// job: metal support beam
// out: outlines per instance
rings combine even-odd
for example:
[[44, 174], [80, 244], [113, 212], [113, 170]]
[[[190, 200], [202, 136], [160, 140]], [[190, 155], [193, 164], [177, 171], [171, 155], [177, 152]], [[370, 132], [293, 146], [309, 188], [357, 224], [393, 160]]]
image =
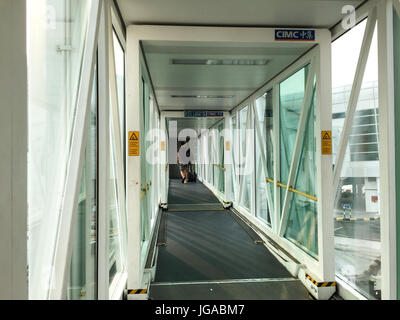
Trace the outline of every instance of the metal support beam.
[[98, 89], [98, 108], [99, 112], [98, 119], [98, 196], [98, 300], [109, 300], [109, 270], [110, 266], [109, 249], [109, 194], [110, 172], [110, 104], [109, 77], [109, 39], [107, 31], [110, 23], [106, 14], [106, 4], [104, 0], [102, 7], [102, 11], [99, 30], [98, 53]]
[[395, 144], [394, 81], [393, 12], [393, 7], [391, 1], [381, 1], [378, 6], [378, 72], [379, 94], [379, 146], [380, 194], [381, 234], [381, 244], [382, 264], [381, 268], [382, 280], [382, 299], [397, 299], [397, 286], [396, 247], [396, 186], [395, 163], [395, 152], [394, 148]]

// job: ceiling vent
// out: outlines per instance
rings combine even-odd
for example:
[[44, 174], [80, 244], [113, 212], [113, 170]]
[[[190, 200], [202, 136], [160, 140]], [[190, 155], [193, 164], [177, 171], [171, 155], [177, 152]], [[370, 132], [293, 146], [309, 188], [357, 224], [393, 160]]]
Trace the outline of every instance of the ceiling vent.
[[175, 65], [207, 65], [212, 66], [216, 65], [229, 66], [265, 66], [271, 61], [267, 59], [171, 59], [171, 63]]

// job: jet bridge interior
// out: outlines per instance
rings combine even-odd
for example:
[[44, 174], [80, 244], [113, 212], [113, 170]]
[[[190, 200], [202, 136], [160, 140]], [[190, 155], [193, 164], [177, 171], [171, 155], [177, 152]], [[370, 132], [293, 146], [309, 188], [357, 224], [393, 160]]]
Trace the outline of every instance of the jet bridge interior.
[[[213, 299], [247, 298], [274, 299], [307, 299], [307, 290], [314, 298], [329, 299], [335, 291], [332, 220], [326, 217], [332, 208], [330, 185], [332, 160], [323, 135], [331, 135], [331, 35], [327, 29], [298, 29], [290, 31], [271, 28], [195, 27], [173, 26], [131, 25], [127, 30], [127, 87], [131, 90], [127, 96], [127, 127], [145, 133], [152, 128], [146, 122], [146, 117], [159, 126], [155, 146], [152, 150], [160, 165], [160, 209], [148, 227], [146, 240], [131, 232], [128, 236], [128, 288], [145, 288], [150, 299]], [[143, 156], [127, 158], [127, 180], [128, 229], [140, 226], [144, 208], [155, 205], [144, 201], [151, 182], [142, 177], [147, 165]], [[197, 182], [183, 183], [176, 160], [180, 143], [190, 136], [189, 146], [192, 153], [192, 166], [197, 175]], [[140, 108], [148, 104], [153, 112], [160, 112], [157, 120]], [[129, 298], [136, 299], [137, 295], [129, 294]], [[139, 118], [132, 115], [138, 113], [143, 115]]]

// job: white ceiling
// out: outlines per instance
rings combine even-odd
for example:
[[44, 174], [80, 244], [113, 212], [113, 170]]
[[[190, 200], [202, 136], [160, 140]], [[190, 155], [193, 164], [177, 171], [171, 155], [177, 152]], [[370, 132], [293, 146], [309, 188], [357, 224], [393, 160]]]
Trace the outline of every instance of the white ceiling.
[[359, 6], [364, 0], [117, 0], [123, 18], [126, 24], [152, 24], [191, 25], [208, 25], [255, 26], [294, 26], [330, 28], [340, 20], [342, 16], [341, 10], [344, 5]]
[[[188, 42], [144, 41], [143, 46], [160, 110], [230, 110], [288, 65], [309, 49], [312, 45], [300, 43], [294, 48], [288, 48], [286, 43], [273, 44], [244, 43]], [[168, 0], [117, 0], [125, 24], [180, 25], [268, 27], [300, 27], [329, 28], [339, 22], [343, 16], [341, 8], [345, 5], [359, 6], [364, 0]], [[171, 59], [268, 59], [271, 61], [265, 66], [232, 66], [210, 65], [172, 65]], [[197, 128], [210, 126], [207, 121], [200, 124], [200, 120], [179, 120], [178, 126]], [[172, 95], [229, 95], [234, 97], [213, 99], [197, 98], [173, 98]]]
[[[221, 110], [228, 111], [232, 109], [249, 95], [309, 49], [314, 44], [306, 43], [299, 43], [294, 47], [285, 43], [230, 43], [208, 42], [179, 42], [157, 41], [143, 41], [143, 46], [153, 83], [158, 103], [161, 110]], [[265, 66], [252, 65], [248, 66], [242, 65], [178, 65], [172, 64], [172, 59], [265, 59], [269, 61]], [[229, 96], [225, 98], [202, 98], [171, 97], [176, 95], [181, 96]]]

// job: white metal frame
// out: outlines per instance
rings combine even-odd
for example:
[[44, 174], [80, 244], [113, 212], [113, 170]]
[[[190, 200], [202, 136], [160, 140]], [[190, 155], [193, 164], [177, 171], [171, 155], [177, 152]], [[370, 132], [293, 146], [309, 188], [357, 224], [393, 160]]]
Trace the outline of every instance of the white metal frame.
[[[396, 197], [394, 145], [394, 103], [393, 44], [393, 10], [395, 9], [400, 17], [400, 2], [396, 0], [370, 0], [356, 10], [356, 23], [368, 17], [368, 21], [354, 81], [349, 106], [349, 119], [344, 120], [349, 123], [345, 125], [346, 131], [351, 129], [351, 122], [356, 106], [364, 72], [375, 23], [377, 24], [378, 40], [378, 69], [379, 103], [380, 112], [379, 119], [379, 127], [380, 185], [381, 247], [382, 264], [381, 268], [382, 278], [382, 299], [397, 299], [397, 291], [396, 236]], [[351, 297], [359, 298], [359, 293], [354, 289], [344, 283], [338, 278], [338, 290]], [[332, 41], [338, 38], [346, 31], [339, 24], [332, 29]], [[343, 130], [339, 148], [342, 158], [346, 150], [345, 145], [348, 138]], [[340, 176], [340, 171], [337, 165], [334, 181], [334, 191], [336, 190]]]
[[[332, 214], [333, 204], [330, 194], [332, 190], [328, 183], [333, 178], [329, 173], [332, 167], [332, 157], [328, 155], [321, 155], [320, 136], [316, 135], [317, 153], [316, 161], [317, 173], [317, 179], [316, 192], [318, 199], [317, 205], [318, 209], [318, 261], [310, 256], [290, 241], [278, 234], [281, 221], [279, 199], [279, 188], [275, 183], [275, 204], [273, 216], [271, 216], [272, 224], [272, 229], [255, 217], [253, 213], [240, 206], [235, 198], [234, 206], [252, 222], [286, 250], [290, 251], [293, 256], [308, 268], [309, 272], [322, 281], [334, 281], [333, 246], [333, 223]], [[318, 46], [308, 52], [297, 61], [244, 101], [231, 112], [233, 116], [258, 97], [273, 88], [274, 136], [274, 181], [280, 181], [279, 176], [279, 144], [280, 137], [279, 124], [279, 83], [309, 64], [314, 60], [317, 80], [316, 95], [316, 132], [323, 130], [331, 130], [331, 97], [330, 43], [331, 35], [327, 31], [326, 36]], [[292, 162], [292, 170], [295, 170], [296, 161]], [[294, 153], [291, 157], [299, 157]], [[300, 145], [296, 153], [300, 152]]]
[[395, 92], [394, 83], [394, 55], [393, 32], [393, 2], [389, 0], [379, 2], [377, 7], [378, 25], [378, 69], [379, 103], [379, 151], [380, 163], [379, 167], [380, 173], [380, 202], [381, 224], [381, 246], [382, 262], [381, 266], [382, 282], [382, 299], [397, 299], [396, 228], [396, 196], [395, 157], [395, 115], [394, 110], [395, 106], [394, 99]]
[[[109, 126], [110, 120], [110, 113], [109, 108], [110, 94], [109, 90], [99, 90], [98, 95], [99, 104], [98, 108], [99, 112], [98, 121], [99, 125], [98, 140], [98, 153], [99, 157], [98, 162], [99, 173], [98, 178], [98, 267], [98, 299], [106, 301], [109, 297], [109, 202], [109, 190], [108, 186], [110, 177], [110, 158], [109, 154], [110, 144]], [[109, 40], [107, 36], [107, 31], [109, 23], [108, 18], [103, 8], [100, 24], [100, 35], [98, 45], [98, 69], [99, 79], [98, 88], [109, 88], [109, 68], [108, 64], [109, 58]]]
[[[266, 130], [265, 125], [260, 129], [260, 120], [258, 117], [258, 113], [256, 109], [256, 101], [264, 96], [264, 94], [254, 99], [254, 127], [256, 138], [254, 143], [255, 147], [260, 149], [261, 159], [261, 167], [264, 174], [263, 178], [271, 178], [272, 175], [267, 171], [271, 170], [274, 174], [274, 168], [268, 168], [266, 160], [266, 152], [267, 154], [266, 146], [266, 142], [263, 138], [267, 136], [265, 131], [265, 134], [262, 133]], [[275, 215], [274, 216], [273, 194], [271, 194], [270, 190], [267, 185], [266, 191], [267, 193], [267, 205], [270, 210], [271, 225], [267, 227], [274, 228], [276, 221], [276, 219], [272, 219]], [[254, 164], [255, 168], [253, 178], [255, 182], [257, 178], [257, 165], [256, 161], [258, 160], [254, 156]], [[257, 218], [257, 204], [255, 198], [255, 215]], [[257, 198], [256, 191], [256, 183], [255, 183], [253, 192]], [[257, 141], [259, 141], [260, 146], [257, 146]], [[266, 94], [273, 91], [266, 91], [265, 94]], [[273, 152], [274, 150], [274, 138], [273, 140]], [[262, 180], [266, 183], [264, 179]]]
[[62, 202], [60, 220], [57, 235], [56, 246], [54, 258], [54, 267], [51, 274], [49, 297], [51, 299], [62, 299], [66, 297], [68, 275], [72, 253], [72, 239], [75, 222], [78, 203], [80, 178], [82, 171], [87, 129], [88, 125], [93, 76], [94, 76], [95, 54], [96, 53], [99, 21], [101, 10], [101, 5], [99, 1], [93, 1], [90, 13], [88, 28], [82, 67], [82, 72], [76, 110], [75, 120], [72, 137], [70, 158], [68, 164], [64, 196]]
[[[299, 165], [301, 149], [303, 148], [304, 139], [304, 135], [306, 128], [308, 113], [311, 107], [314, 88], [314, 84], [316, 59], [317, 58], [313, 57], [310, 62], [309, 70], [305, 88], [305, 92], [302, 104], [301, 112], [299, 120], [298, 129], [289, 172], [288, 179], [286, 183], [289, 187], [293, 184], [296, 173]], [[286, 193], [282, 207], [280, 224], [279, 225], [278, 234], [283, 237], [284, 235], [289, 217], [289, 213], [290, 199], [292, 194], [287, 187]]]
[[110, 285], [109, 294], [110, 299], [119, 299], [122, 294], [121, 288], [126, 284], [127, 273], [126, 266], [126, 260], [127, 244], [126, 235], [124, 231], [127, 230], [126, 226], [125, 187], [124, 183], [125, 179], [124, 164], [123, 157], [124, 153], [120, 135], [121, 131], [121, 126], [119, 112], [119, 104], [117, 92], [117, 85], [115, 61], [113, 36], [112, 11], [110, 6], [107, 9], [108, 20], [110, 24], [108, 27], [106, 35], [108, 38], [109, 61], [108, 65], [109, 69], [110, 106], [113, 134], [115, 137], [115, 155], [118, 197], [119, 214], [117, 217], [120, 235], [120, 245], [119, 249], [121, 258], [120, 265], [120, 270]]
[[[97, 261], [98, 275], [97, 282], [98, 288], [97, 295], [99, 299], [120, 299], [126, 286], [127, 273], [124, 267], [126, 247], [124, 221], [124, 209], [125, 201], [123, 164], [120, 126], [118, 112], [118, 100], [116, 88], [115, 67], [112, 33], [112, 21], [110, 0], [93, 0], [88, 21], [88, 28], [85, 43], [79, 91], [72, 135], [71, 151], [68, 163], [64, 195], [61, 210], [52, 272], [50, 282], [49, 299], [65, 299], [67, 295], [68, 282], [72, 252], [73, 237], [77, 211], [80, 184], [85, 152], [90, 106], [94, 77], [94, 69], [97, 60], [98, 68], [98, 198], [98, 254]], [[115, 276], [113, 282], [109, 285], [109, 209], [108, 196], [110, 161], [110, 118], [113, 122], [113, 135], [115, 136], [116, 150], [115, 154], [118, 197], [120, 232], [121, 272]]]
[[358, 102], [364, 74], [366, 67], [373, 36], [376, 22], [376, 8], [371, 8], [369, 13], [366, 27], [358, 61], [347, 109], [346, 116], [338, 148], [336, 159], [336, 164], [334, 170], [333, 190], [337, 190], [344, 160], [355, 114]]
[[[129, 67], [128, 76], [128, 87], [133, 90], [127, 97], [128, 109], [135, 109], [139, 102], [137, 84], [140, 80], [139, 59], [139, 41], [144, 40], [187, 41], [202, 41], [235, 42], [239, 41], [248, 42], [274, 42], [274, 28], [236, 28], [218, 27], [214, 28], [206, 27], [181, 27], [165, 26], [133, 25], [128, 27], [127, 40]], [[319, 262], [309, 256], [291, 242], [278, 236], [266, 228], [257, 221], [257, 223], [279, 243], [287, 249], [296, 251], [295, 257], [306, 264], [312, 274], [317, 278], [328, 281], [334, 279], [333, 254], [333, 235], [332, 206], [332, 200], [324, 194], [332, 193], [331, 186], [327, 183], [319, 183], [318, 195], [319, 247]], [[269, 84], [275, 84], [289, 76], [297, 69], [304, 65], [309, 63], [313, 55], [317, 55], [321, 52], [327, 58], [317, 59], [316, 74], [324, 74], [318, 78], [319, 86], [316, 93], [317, 107], [324, 106], [324, 111], [316, 116], [322, 118], [317, 121], [316, 130], [331, 130], [331, 111], [330, 52], [331, 34], [328, 30], [316, 29], [316, 42], [318, 46], [305, 55], [289, 68], [272, 80]], [[130, 159], [128, 167], [128, 194], [127, 201], [137, 205], [138, 201], [136, 201], [139, 191], [135, 184], [139, 177], [132, 172], [138, 169], [135, 159]], [[328, 167], [331, 168], [331, 156], [320, 156], [317, 162], [319, 182], [322, 175], [322, 171]], [[141, 222], [137, 218], [139, 208], [128, 209], [128, 215], [133, 218], [131, 224]], [[251, 103], [254, 97], [267, 89], [265, 85], [236, 109]], [[131, 271], [137, 266], [139, 257], [135, 254], [136, 258], [129, 261]], [[129, 242], [129, 251], [135, 251], [138, 243], [133, 240]], [[135, 121], [128, 116], [130, 130], [135, 129]], [[325, 181], [330, 181], [331, 175], [323, 173]], [[317, 144], [321, 143], [317, 136]], [[254, 215], [249, 215], [254, 221]], [[139, 276], [131, 278], [140, 279]], [[243, 210], [248, 216], [249, 213]], [[329, 109], [327, 113], [325, 109]]]
[[[97, 44], [99, 47], [99, 216], [98, 296], [101, 300], [120, 296], [126, 280], [126, 273], [122, 274], [119, 282], [113, 284], [111, 290], [108, 281], [108, 209], [107, 192], [109, 161], [109, 117], [114, 118], [115, 127], [120, 127], [115, 117], [117, 107], [112, 57], [109, 37], [114, 16], [109, 13], [111, 7], [109, 0], [93, 0], [88, 25], [77, 106], [71, 146], [71, 154], [68, 164], [64, 198], [62, 204], [51, 283], [50, 299], [61, 299], [66, 297], [68, 275], [71, 258], [73, 228], [75, 224], [79, 192], [79, 186], [83, 162], [95, 60]], [[377, 8], [379, 59], [380, 130], [379, 135], [381, 164], [380, 171], [382, 190], [381, 194], [382, 266], [383, 280], [382, 295], [383, 299], [395, 299], [397, 290], [396, 249], [394, 245], [396, 233], [396, 213], [394, 171], [394, 120], [393, 41], [392, 15], [393, 7], [400, 15], [400, 3], [395, 0], [371, 0], [357, 10], [357, 22], [371, 14], [371, 8]], [[213, 41], [273, 42], [273, 28], [233, 28], [130, 26], [128, 30], [127, 53], [129, 64], [126, 71], [128, 91], [126, 120], [127, 130], [139, 130], [140, 87], [141, 63], [140, 40]], [[335, 190], [327, 181], [331, 181], [331, 156], [320, 156], [317, 161], [318, 195], [319, 262], [313, 259], [286, 239], [279, 237], [279, 188], [275, 186], [275, 211], [272, 218], [272, 231], [247, 211], [239, 208], [250, 220], [284, 248], [291, 251], [295, 257], [304, 263], [318, 279], [325, 281], [334, 280], [333, 246], [332, 195]], [[279, 181], [279, 97], [279, 82], [289, 76], [316, 57], [317, 92], [317, 131], [331, 129], [330, 45], [331, 35], [325, 30], [317, 30], [317, 41], [319, 45], [255, 93], [233, 111], [231, 117], [242, 107], [251, 103], [261, 93], [273, 88], [274, 120], [274, 180]], [[140, 239], [140, 163], [138, 158], [127, 158], [126, 198], [128, 221], [128, 247], [121, 250], [128, 250], [127, 267], [129, 274], [128, 284], [132, 288], [138, 288], [141, 284]], [[117, 154], [118, 190], [124, 190], [120, 180], [123, 175], [121, 154], [123, 146], [119, 145]], [[332, 29], [332, 40], [338, 37], [346, 31], [339, 24]], [[362, 60], [355, 76], [357, 80], [363, 72]], [[121, 42], [125, 45], [121, 32], [122, 27], [119, 22], [118, 33]], [[320, 154], [320, 140], [317, 136], [317, 153]], [[113, 108], [109, 116], [110, 94]], [[161, 127], [165, 126], [165, 117], [161, 116]], [[345, 141], [340, 143], [343, 154]], [[168, 180], [164, 172], [162, 181]], [[356, 82], [354, 90], [354, 96], [358, 86]], [[114, 129], [117, 138], [120, 131]], [[163, 200], [167, 196], [164, 189]], [[108, 92], [109, 84], [113, 88]]]

